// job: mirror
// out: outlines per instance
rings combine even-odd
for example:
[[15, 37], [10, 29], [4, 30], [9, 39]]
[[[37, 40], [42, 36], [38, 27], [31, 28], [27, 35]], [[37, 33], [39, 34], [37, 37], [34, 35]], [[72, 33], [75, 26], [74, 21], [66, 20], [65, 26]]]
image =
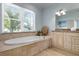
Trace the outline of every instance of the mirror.
[[75, 29], [79, 29], [79, 8], [77, 9], [75, 9], [67, 11], [65, 15], [57, 16], [56, 14], [56, 29], [70, 29], [74, 28]]

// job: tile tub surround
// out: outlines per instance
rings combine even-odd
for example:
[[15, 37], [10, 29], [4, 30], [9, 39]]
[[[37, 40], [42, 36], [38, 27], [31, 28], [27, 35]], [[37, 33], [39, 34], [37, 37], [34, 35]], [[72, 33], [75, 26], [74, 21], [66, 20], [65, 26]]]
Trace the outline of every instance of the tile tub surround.
[[[24, 55], [22, 56], [27, 55], [25, 56], [29, 55], [32, 56], [30, 55], [34, 55], [41, 51], [43, 51], [45, 49], [49, 48], [50, 39], [49, 35], [48, 37], [47, 35], [45, 39], [40, 39], [39, 41], [29, 42], [24, 44], [12, 45], [6, 45], [2, 43], [4, 42], [0, 42], [0, 48], [1, 46], [0, 51], [0, 55], [1, 55], [5, 56], [3, 55], [8, 56], [13, 55], [17, 56], [18, 54], [18, 56], [22, 55], [20, 56]], [[26, 54], [26, 52], [27, 52], [27, 53]]]
[[2, 41], [15, 38], [21, 37], [32, 36], [36, 35], [37, 32], [18, 32], [14, 33], [4, 33], [0, 34], [0, 41]]
[[[46, 37], [39, 40], [31, 41], [32, 42], [28, 41], [30, 42], [20, 44], [10, 45], [5, 44], [4, 41], [0, 41], [0, 45], [1, 49], [0, 47], [0, 52], [11, 49], [18, 47], [24, 46], [25, 45], [29, 45], [34, 43], [37, 42], [50, 39], [50, 36], [46, 36]], [[26, 38], [27, 38], [27, 37], [26, 36]]]
[[17, 32], [15, 33], [4, 33], [0, 34], [0, 48], [1, 46], [0, 51], [4, 51], [7, 47], [7, 49], [11, 49], [17, 47], [22, 45], [14, 46], [8, 46], [2, 43], [6, 40], [7, 40], [15, 38], [23, 37], [32, 36], [36, 35], [37, 32]]

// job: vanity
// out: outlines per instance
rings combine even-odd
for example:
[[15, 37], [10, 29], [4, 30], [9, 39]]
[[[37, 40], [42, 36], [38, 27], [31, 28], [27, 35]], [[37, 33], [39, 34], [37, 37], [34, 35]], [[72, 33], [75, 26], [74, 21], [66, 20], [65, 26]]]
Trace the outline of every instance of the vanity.
[[51, 35], [53, 36], [52, 39], [52, 47], [55, 47], [69, 52], [79, 55], [79, 11], [78, 13], [77, 9], [75, 9], [67, 11], [65, 15], [57, 16], [56, 14], [55, 18], [56, 17], [55, 27], [56, 25], [56, 29], [54, 32], [53, 30]]
[[79, 55], [79, 32], [69, 32], [61, 31], [63, 32], [59, 31], [56, 31], [52, 32], [51, 36], [52, 34], [52, 47], [54, 47], [62, 50], [67, 51], [74, 54]]

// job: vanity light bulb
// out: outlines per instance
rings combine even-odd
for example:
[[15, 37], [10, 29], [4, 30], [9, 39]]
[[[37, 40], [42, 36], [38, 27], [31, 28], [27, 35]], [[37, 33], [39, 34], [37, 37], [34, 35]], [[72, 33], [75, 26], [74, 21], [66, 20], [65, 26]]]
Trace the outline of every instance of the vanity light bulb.
[[65, 15], [66, 13], [66, 12], [62, 10], [60, 13], [62, 14], [60, 15]]
[[58, 16], [60, 16], [62, 15], [58, 12], [56, 12], [57, 17]]

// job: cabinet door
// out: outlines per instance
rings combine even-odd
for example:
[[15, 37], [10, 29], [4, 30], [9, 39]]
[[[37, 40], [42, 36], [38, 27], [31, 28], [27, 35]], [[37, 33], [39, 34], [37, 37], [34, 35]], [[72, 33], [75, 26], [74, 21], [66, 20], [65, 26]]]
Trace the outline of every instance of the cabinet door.
[[72, 46], [72, 51], [76, 53], [77, 54], [79, 54], [79, 36], [72, 36], [72, 43], [71, 48]]
[[71, 33], [64, 33], [64, 48], [67, 50], [71, 50], [71, 35], [72, 37]]
[[53, 43], [55, 47], [60, 48], [62, 49], [64, 45], [64, 33], [56, 32], [55, 31], [54, 36]]
[[57, 47], [57, 43], [58, 45], [57, 40], [58, 35], [57, 37], [56, 35], [56, 31], [53, 35], [53, 38], [52, 43], [53, 47]]

